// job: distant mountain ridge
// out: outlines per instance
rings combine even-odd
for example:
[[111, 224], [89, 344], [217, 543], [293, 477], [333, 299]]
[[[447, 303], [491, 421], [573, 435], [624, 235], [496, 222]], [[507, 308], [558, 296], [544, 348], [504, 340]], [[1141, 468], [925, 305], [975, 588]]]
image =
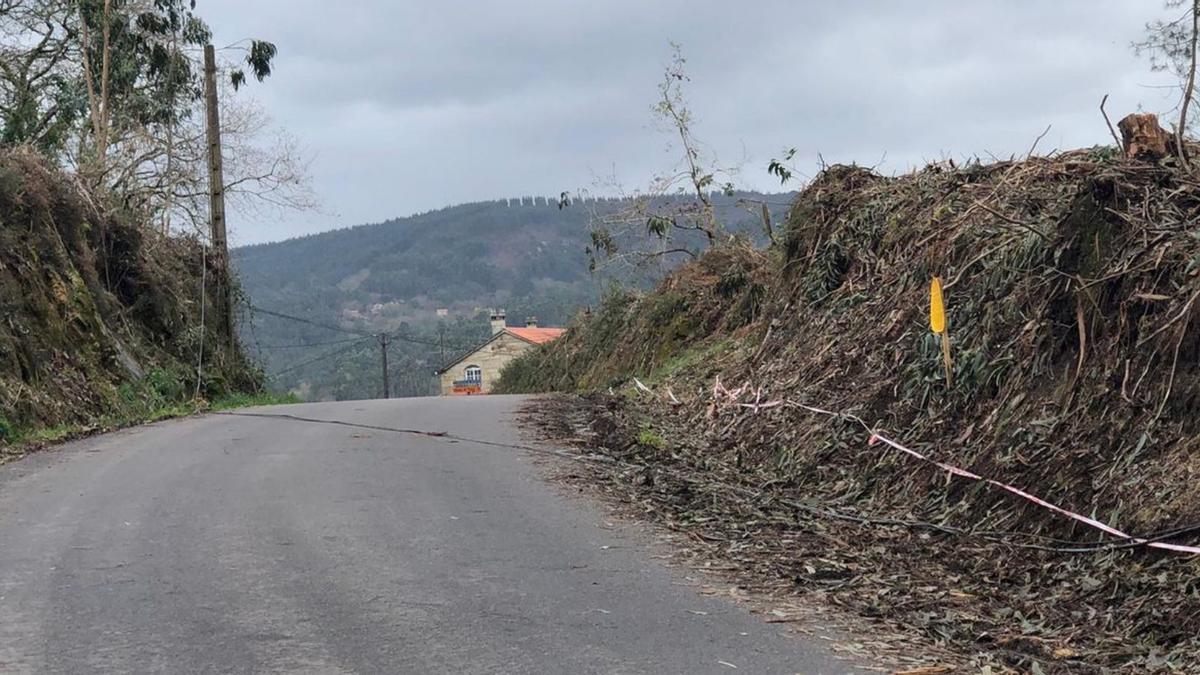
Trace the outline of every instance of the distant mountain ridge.
[[[590, 241], [590, 222], [593, 215], [614, 212], [630, 204], [627, 200], [601, 198], [582, 201], [560, 209], [555, 198], [523, 197], [461, 204], [407, 217], [234, 249], [232, 256], [245, 293], [254, 305], [352, 329], [371, 332], [404, 329], [432, 340], [448, 334], [461, 344], [487, 328], [479, 313], [490, 307], [504, 307], [516, 325], [527, 316], [538, 316], [543, 325], [563, 325], [580, 306], [595, 303], [605, 282], [589, 273], [586, 247]], [[745, 192], [716, 198], [719, 216], [733, 231], [761, 237], [761, 216], [738, 203], [766, 201], [778, 222], [783, 220], [790, 195]], [[244, 332], [247, 342], [274, 345], [327, 342], [338, 334], [274, 317], [258, 316]], [[298, 369], [279, 381], [283, 387], [315, 387], [316, 397], [373, 396], [367, 389], [328, 391], [314, 369]], [[268, 374], [286, 368], [305, 353], [289, 350], [285, 355], [261, 349]], [[413, 344], [411, 368], [432, 370], [441, 354]], [[644, 284], [649, 277], [626, 278], [625, 283]]]

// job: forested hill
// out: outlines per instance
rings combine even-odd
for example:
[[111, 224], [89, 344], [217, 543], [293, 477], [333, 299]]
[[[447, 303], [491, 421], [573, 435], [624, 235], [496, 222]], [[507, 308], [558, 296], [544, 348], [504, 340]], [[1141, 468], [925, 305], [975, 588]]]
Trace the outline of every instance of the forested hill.
[[[629, 207], [625, 200], [591, 200], [560, 209], [554, 199], [524, 197], [459, 205], [417, 215], [235, 250], [232, 256], [250, 302], [256, 306], [364, 332], [405, 330], [428, 341], [437, 339], [440, 322], [451, 346], [469, 344], [486, 332], [486, 317], [479, 316], [490, 307], [504, 307], [514, 323], [536, 315], [544, 325], [563, 325], [578, 307], [593, 303], [605, 282], [590, 273], [587, 252], [591, 219]], [[243, 333], [251, 349], [258, 349], [269, 374], [279, 372], [316, 354], [292, 345], [328, 342], [346, 335], [259, 314]], [[341, 382], [346, 372], [379, 367], [366, 349], [360, 365], [319, 361], [312, 366], [290, 370], [276, 379], [278, 386], [297, 389], [312, 398], [352, 398], [378, 395], [378, 378]], [[733, 231], [761, 237], [761, 216], [745, 204], [765, 200], [780, 221], [791, 197], [780, 194], [739, 193], [717, 198], [718, 216]], [[429, 373], [440, 363], [440, 350], [413, 343], [396, 345], [402, 354], [396, 381], [408, 382], [399, 393], [424, 393]], [[619, 281], [637, 284], [648, 280], [624, 274]], [[438, 309], [449, 310], [446, 318], [438, 318]]]

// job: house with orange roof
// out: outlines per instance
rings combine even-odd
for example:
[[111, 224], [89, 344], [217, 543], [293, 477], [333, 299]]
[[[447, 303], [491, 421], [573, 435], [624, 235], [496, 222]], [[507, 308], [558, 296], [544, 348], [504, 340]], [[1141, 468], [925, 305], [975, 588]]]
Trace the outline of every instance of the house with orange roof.
[[472, 395], [489, 393], [504, 366], [525, 351], [535, 346], [549, 342], [561, 336], [565, 329], [540, 327], [534, 317], [528, 317], [524, 327], [508, 327], [504, 310], [493, 310], [490, 316], [493, 335], [486, 341], [440, 369], [437, 373], [440, 379], [442, 395]]

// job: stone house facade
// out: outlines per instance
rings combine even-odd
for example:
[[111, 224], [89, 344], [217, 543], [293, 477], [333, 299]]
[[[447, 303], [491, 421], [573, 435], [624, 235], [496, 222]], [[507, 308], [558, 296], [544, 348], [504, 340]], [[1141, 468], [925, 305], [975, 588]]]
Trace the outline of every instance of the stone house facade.
[[493, 337], [442, 368], [438, 373], [442, 395], [472, 395], [489, 393], [504, 366], [526, 350], [559, 337], [565, 329], [539, 327], [534, 319], [528, 319], [525, 327], [508, 327], [504, 311], [493, 311], [491, 317]]

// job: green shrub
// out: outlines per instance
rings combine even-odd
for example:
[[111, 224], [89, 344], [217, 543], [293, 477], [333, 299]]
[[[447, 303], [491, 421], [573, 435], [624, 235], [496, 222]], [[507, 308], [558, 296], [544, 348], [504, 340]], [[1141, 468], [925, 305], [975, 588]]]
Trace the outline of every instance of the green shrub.
[[666, 447], [666, 440], [660, 435], [649, 428], [640, 430], [637, 437], [637, 442], [643, 446], [660, 450]]

